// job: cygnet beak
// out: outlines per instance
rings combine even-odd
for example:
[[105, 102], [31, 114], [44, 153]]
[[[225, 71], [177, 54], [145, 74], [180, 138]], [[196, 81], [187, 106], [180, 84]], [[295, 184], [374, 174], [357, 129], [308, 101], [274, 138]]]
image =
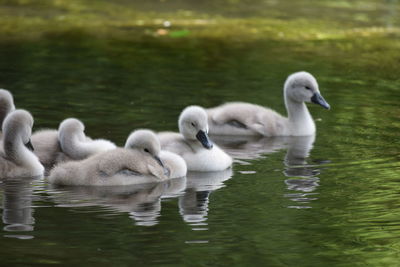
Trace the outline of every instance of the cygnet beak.
[[30, 151], [34, 151], [34, 148], [31, 142], [31, 140], [29, 140], [25, 145]]
[[330, 110], [330, 106], [322, 96], [320, 93], [316, 92], [315, 92], [311, 99], [311, 103], [312, 102], [316, 104], [320, 105], [326, 109]]
[[197, 134], [196, 137], [206, 149], [211, 149], [213, 148], [213, 144], [206, 133], [204, 131], [200, 130]]
[[155, 154], [154, 158], [159, 164], [161, 166], [164, 168], [164, 165], [161, 159], [156, 155]]
[[161, 167], [163, 167], [164, 173], [165, 176], [169, 177], [170, 173], [169, 169], [167, 168], [166, 167], [163, 162], [158, 156], [154, 156], [154, 159], [158, 162]]

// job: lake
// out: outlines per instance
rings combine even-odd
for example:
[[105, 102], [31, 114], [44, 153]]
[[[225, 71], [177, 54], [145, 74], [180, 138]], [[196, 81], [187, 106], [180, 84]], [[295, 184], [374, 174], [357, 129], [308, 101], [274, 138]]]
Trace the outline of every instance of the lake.
[[213, 140], [235, 158], [233, 168], [219, 173], [188, 173], [187, 177], [154, 184], [125, 187], [57, 187], [48, 184], [45, 179], [18, 179], [0, 182], [2, 224], [0, 228], [1, 262], [4, 266], [48, 264], [138, 266], [161, 265], [216, 266], [397, 266], [400, 259], [400, 117], [399, 113], [400, 87], [400, 6], [397, 0], [318, 1], [314, 0], [250, 1], [246, 0], [192, 1], [187, 0], [109, 1], [75, 1], [7, 0], [0, 3], [0, 85], [13, 93], [17, 107], [29, 110], [35, 118], [34, 130], [57, 127], [64, 118], [77, 117], [86, 124], [86, 134], [94, 138], [106, 138], [122, 146], [131, 131], [140, 128], [177, 131], [177, 118], [184, 107], [194, 104], [211, 107], [230, 101], [243, 101], [264, 105], [286, 115], [282, 91], [285, 78], [293, 72], [305, 70], [317, 77], [322, 94], [332, 107], [329, 111], [312, 104], [307, 105], [317, 125], [317, 135], [308, 137], [247, 138], [212, 136]]

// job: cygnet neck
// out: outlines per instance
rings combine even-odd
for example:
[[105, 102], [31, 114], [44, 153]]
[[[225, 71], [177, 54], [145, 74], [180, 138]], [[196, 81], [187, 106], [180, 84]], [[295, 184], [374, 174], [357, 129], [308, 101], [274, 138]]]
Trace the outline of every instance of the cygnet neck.
[[14, 133], [9, 133], [11, 132], [6, 131], [4, 135], [3, 146], [4, 152], [7, 157], [8, 158], [14, 161], [19, 163], [19, 154], [23, 154], [23, 150], [28, 150], [28, 149], [24, 147], [21, 140], [20, 135], [18, 132]]
[[301, 136], [304, 135], [310, 135], [315, 133], [315, 124], [311, 115], [305, 103], [292, 100], [285, 94], [285, 104], [288, 115], [289, 130], [291, 135]]
[[2, 125], [5, 118], [11, 111], [15, 110], [15, 108], [12, 95], [7, 91], [3, 89], [0, 89], [0, 129]]
[[91, 146], [86, 143], [84, 139], [85, 139], [84, 134], [80, 132], [64, 134], [63, 134], [61, 139], [60, 137], [60, 142], [63, 152], [73, 159], [83, 159], [90, 155], [91, 150], [90, 152]]
[[11, 133], [7, 132], [7, 133], [4, 137], [4, 142], [3, 140], [4, 148], [4, 152], [7, 158], [19, 165], [27, 166], [30, 165], [34, 166], [34, 165], [38, 164], [38, 162], [36, 158], [32, 152], [23, 144], [20, 134], [18, 132], [14, 133]]

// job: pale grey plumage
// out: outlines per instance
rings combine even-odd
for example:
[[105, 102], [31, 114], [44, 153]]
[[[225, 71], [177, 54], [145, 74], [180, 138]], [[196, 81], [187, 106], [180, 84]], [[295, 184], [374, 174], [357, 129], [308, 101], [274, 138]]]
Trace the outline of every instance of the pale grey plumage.
[[33, 119], [30, 113], [24, 110], [16, 110], [9, 113], [4, 120], [2, 129], [3, 131], [3, 150], [0, 159], [0, 177], [2, 178], [42, 176], [45, 168], [40, 163], [38, 159], [25, 145], [31, 145], [30, 140], [33, 123]]
[[182, 157], [174, 153], [167, 151], [162, 151], [161, 149], [160, 142], [157, 136], [153, 131], [145, 129], [138, 129], [133, 132], [128, 138], [125, 145], [125, 148], [131, 148], [142, 149], [154, 157], [158, 157], [161, 161], [165, 167], [168, 173], [168, 178], [175, 178], [182, 177], [186, 175], [187, 169], [186, 164]]
[[5, 118], [10, 112], [15, 110], [15, 107], [13, 97], [11, 93], [7, 90], [3, 89], [0, 89], [0, 125], [2, 125]]
[[232, 163], [232, 159], [223, 151], [217, 146], [212, 144], [207, 135], [208, 130], [207, 115], [204, 109], [198, 106], [189, 106], [183, 110], [179, 118], [178, 122], [180, 133], [166, 132], [162, 132], [158, 134], [162, 149], [175, 153], [182, 157], [185, 161], [189, 171], [219, 171], [230, 167]]
[[94, 185], [98, 186], [113, 185], [121, 185], [138, 184], [151, 182], [155, 182], [166, 179], [163, 169], [154, 158], [149, 155], [145, 155], [144, 152], [132, 149], [117, 148], [115, 149], [100, 153], [81, 161], [72, 161], [58, 164], [52, 169], [48, 178], [50, 183], [68, 185]]
[[[0, 89], [0, 129], [2, 126], [3, 122], [5, 118], [10, 112], [15, 110], [15, 107], [13, 97], [11, 93], [7, 90], [3, 89]], [[2, 142], [2, 136], [3, 134], [1, 130], [0, 131], [0, 142]], [[1, 153], [1, 148], [0, 151]]]
[[178, 178], [186, 176], [187, 172], [187, 167], [186, 163], [182, 157], [174, 153], [167, 151], [162, 150], [160, 153], [160, 157], [165, 166], [168, 170], [169, 174], [169, 178]]
[[157, 141], [153, 142], [155, 137], [153, 132], [145, 130], [139, 130], [130, 134], [126, 143], [125, 148], [118, 148], [97, 154], [84, 160], [58, 164], [50, 173], [49, 178], [49, 182], [57, 184], [74, 185], [120, 185], [137, 184], [162, 181], [168, 178], [168, 174], [161, 161], [158, 157], [160, 152], [160, 146]]
[[85, 128], [84, 124], [79, 120], [74, 118], [70, 118], [65, 120], [60, 124], [58, 134], [58, 139], [60, 143], [61, 149], [66, 155], [75, 160], [79, 160], [84, 159], [94, 154], [116, 148], [115, 144], [107, 140], [103, 139], [95, 139], [93, 140], [85, 136], [84, 132]]
[[328, 109], [330, 108], [329, 104], [323, 99], [319, 92], [318, 84], [315, 78], [308, 72], [298, 72], [289, 76], [284, 85], [284, 96], [285, 104], [288, 114], [287, 118], [268, 108], [253, 104], [241, 102], [235, 102], [227, 103], [217, 107], [208, 109], [207, 112], [209, 117], [210, 134], [223, 135], [251, 135], [274, 136], [298, 136], [311, 135], [315, 133], [315, 124], [304, 102], [311, 102], [316, 103]]
[[59, 162], [64, 162], [72, 160], [81, 160], [100, 152], [116, 148], [115, 144], [107, 140], [101, 139], [97, 139], [93, 140], [89, 137], [85, 136], [84, 130], [85, 130], [84, 124], [79, 120], [74, 118], [69, 118], [61, 122], [58, 130], [41, 130], [34, 133], [32, 137], [32, 142], [35, 148], [35, 153], [46, 167], [50, 167]]
[[33, 145], [35, 149], [34, 151], [35, 155], [39, 158], [40, 162], [47, 168], [52, 167], [64, 154], [61, 149], [58, 139], [58, 131], [49, 129], [43, 129], [35, 132], [32, 136], [31, 140]]

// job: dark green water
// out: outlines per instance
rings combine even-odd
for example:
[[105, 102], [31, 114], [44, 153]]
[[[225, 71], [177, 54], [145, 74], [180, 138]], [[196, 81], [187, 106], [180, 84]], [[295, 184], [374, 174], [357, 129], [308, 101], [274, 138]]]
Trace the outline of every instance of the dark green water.
[[[281, 88], [288, 74], [302, 69], [313, 73], [319, 82], [321, 91], [332, 108], [329, 112], [317, 106], [308, 106], [317, 124], [316, 138], [280, 138], [253, 140], [214, 137], [215, 141], [236, 158], [233, 170], [209, 175], [189, 174], [186, 179], [173, 180], [164, 184], [117, 188], [53, 188], [42, 180], [6, 182], [0, 183], [3, 221], [0, 232], [0, 263], [6, 266], [39, 264], [141, 266], [154, 265], [319, 266], [397, 266], [400, 259], [400, 117], [399, 113], [400, 87], [400, 36], [397, 1], [250, 1], [114, 1], [111, 5], [104, 1], [61, 1], [0, 1], [0, 86], [13, 92], [17, 107], [29, 110], [35, 118], [35, 129], [56, 128], [61, 120], [74, 116], [86, 123], [86, 133], [93, 137], [109, 138], [121, 146], [129, 133], [136, 128], [150, 128], [157, 131], [177, 129], [177, 116], [186, 105], [195, 104], [211, 107], [227, 101], [240, 100], [268, 106], [285, 114]], [[173, 22], [171, 28], [161, 25], [166, 20]]]

